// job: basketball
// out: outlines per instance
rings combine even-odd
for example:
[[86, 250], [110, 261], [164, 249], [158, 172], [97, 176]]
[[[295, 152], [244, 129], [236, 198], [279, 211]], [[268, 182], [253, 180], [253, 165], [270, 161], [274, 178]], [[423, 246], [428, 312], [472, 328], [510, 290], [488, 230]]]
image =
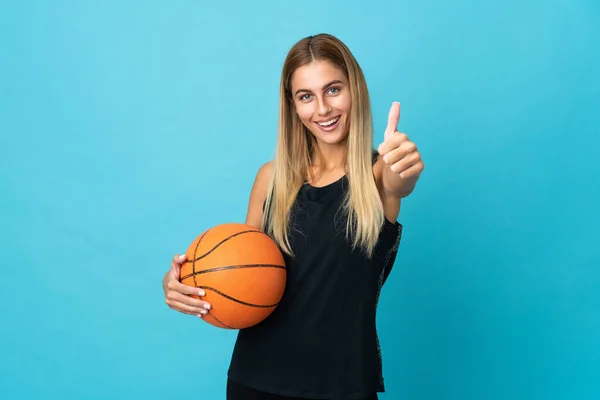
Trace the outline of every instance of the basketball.
[[279, 303], [284, 292], [287, 273], [282, 253], [276, 243], [265, 233], [251, 226], [237, 223], [228, 223], [215, 226], [202, 233], [191, 243], [186, 252], [187, 259], [181, 266], [179, 281], [183, 284], [203, 289], [206, 295], [201, 298], [212, 306], [210, 310], [203, 318], [206, 322], [220, 328], [231, 329], [243, 329], [260, 323], [272, 313]]

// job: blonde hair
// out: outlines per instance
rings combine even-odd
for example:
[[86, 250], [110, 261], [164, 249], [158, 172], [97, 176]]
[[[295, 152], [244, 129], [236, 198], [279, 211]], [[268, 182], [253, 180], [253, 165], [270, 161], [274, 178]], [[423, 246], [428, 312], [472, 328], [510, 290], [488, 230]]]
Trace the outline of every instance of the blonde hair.
[[346, 174], [349, 184], [349, 189], [344, 200], [343, 209], [347, 218], [346, 235], [351, 241], [354, 248], [359, 247], [370, 257], [377, 242], [384, 219], [383, 207], [374, 178], [372, 168], [373, 142], [373, 128], [368, 90], [362, 70], [349, 49], [339, 39], [327, 34], [320, 34], [302, 39], [291, 48], [284, 62], [280, 84], [280, 98], [278, 132], [278, 142], [273, 163], [273, 174], [267, 196], [262, 225], [262, 229], [272, 237], [287, 254], [293, 255], [288, 236], [290, 228], [290, 211], [300, 189], [310, 174], [311, 155], [313, 151], [324, 166], [323, 157], [313, 136], [303, 124], [295, 112], [291, 90], [291, 76], [297, 68], [315, 61], [327, 60], [343, 71], [348, 79], [351, 101], [350, 122], [346, 145]]

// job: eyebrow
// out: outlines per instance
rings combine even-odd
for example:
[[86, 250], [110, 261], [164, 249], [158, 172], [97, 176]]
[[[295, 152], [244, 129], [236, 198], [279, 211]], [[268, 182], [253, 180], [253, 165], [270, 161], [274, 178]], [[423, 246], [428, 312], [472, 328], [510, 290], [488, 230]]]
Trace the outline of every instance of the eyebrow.
[[[334, 80], [324, 85], [321, 89], [322, 90], [323, 90], [332, 85], [337, 84], [343, 84], [343, 82], [339, 80]], [[310, 90], [306, 89], [300, 89], [296, 91], [295, 94], [296, 95], [301, 92], [310, 92]]]

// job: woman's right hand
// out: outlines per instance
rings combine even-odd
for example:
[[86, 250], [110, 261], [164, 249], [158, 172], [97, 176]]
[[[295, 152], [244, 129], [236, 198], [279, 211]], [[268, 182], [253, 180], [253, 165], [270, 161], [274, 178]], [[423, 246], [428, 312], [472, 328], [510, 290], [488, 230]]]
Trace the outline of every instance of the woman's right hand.
[[163, 276], [163, 287], [166, 304], [171, 308], [182, 313], [201, 317], [206, 314], [211, 307], [208, 302], [191, 297], [191, 295], [196, 295], [201, 297], [205, 295], [205, 290], [186, 285], [179, 282], [180, 270], [182, 264], [186, 259], [185, 253], [182, 255], [175, 255], [171, 263], [171, 269]]

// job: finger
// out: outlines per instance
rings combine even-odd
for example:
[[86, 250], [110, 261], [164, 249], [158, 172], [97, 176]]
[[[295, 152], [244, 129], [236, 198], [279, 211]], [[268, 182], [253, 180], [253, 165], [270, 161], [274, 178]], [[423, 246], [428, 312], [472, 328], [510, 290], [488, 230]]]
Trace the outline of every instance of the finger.
[[170, 290], [186, 295], [205, 296], [205, 292], [202, 288], [198, 288], [187, 285], [180, 283], [177, 279], [169, 282], [167, 286]]
[[398, 143], [396, 141], [394, 135], [390, 135], [379, 145], [377, 150], [380, 155], [384, 156], [390, 152], [391, 151], [398, 147]]
[[414, 154], [406, 157], [397, 163], [390, 167], [392, 171], [398, 174], [403, 179], [415, 176], [417, 176], [422, 170], [423, 163], [418, 154], [415, 156]]
[[390, 168], [392, 172], [399, 174], [405, 171], [415, 164], [420, 161], [420, 156], [418, 152], [413, 152], [408, 154], [407, 154], [400, 158], [396, 163], [390, 164]]
[[388, 136], [388, 137], [384, 142], [379, 145], [378, 149], [378, 153], [384, 156], [388, 153], [404, 144], [404, 142], [408, 142], [408, 136], [404, 133], [400, 132], [396, 132], [393, 134]]
[[172, 259], [170, 271], [174, 279], [179, 279], [181, 265], [186, 259], [186, 255], [184, 254], [180, 255], [176, 254]]
[[179, 312], [190, 315], [195, 315], [201, 317], [209, 312], [208, 309], [191, 307], [183, 303], [176, 301], [172, 300], [167, 302], [168, 306], [172, 309]]
[[171, 291], [166, 296], [168, 301], [174, 301], [183, 304], [188, 307], [199, 310], [203, 309], [210, 310], [212, 307], [208, 302], [191, 297], [177, 292]]
[[172, 268], [176, 266], [180, 266], [185, 262], [187, 258], [186, 254], [180, 254], [182, 255], [177, 254], [173, 257], [171, 265], [172, 267]]
[[170, 272], [171, 280], [180, 280], [180, 275], [181, 265], [184, 261], [185, 263], [186, 255], [185, 254], [181, 255], [175, 255], [172, 260], [171, 265]]
[[381, 153], [379, 153], [383, 155], [383, 160], [386, 164], [390, 164], [396, 162], [411, 152], [416, 150], [416, 146], [409, 142], [406, 135], [402, 133], [396, 133], [391, 139], [385, 142], [380, 145]]
[[397, 130], [398, 125], [400, 118], [400, 103], [396, 102], [393, 102], [388, 115], [388, 123], [384, 135], [385, 139], [394, 134]]
[[403, 179], [416, 177], [420, 175], [424, 168], [424, 164], [421, 160], [400, 174], [400, 178]]
[[409, 154], [409, 152], [404, 149], [400, 147], [397, 147], [384, 155], [383, 158], [384, 163], [388, 165], [392, 165], [398, 162], [403, 159], [403, 158]]

